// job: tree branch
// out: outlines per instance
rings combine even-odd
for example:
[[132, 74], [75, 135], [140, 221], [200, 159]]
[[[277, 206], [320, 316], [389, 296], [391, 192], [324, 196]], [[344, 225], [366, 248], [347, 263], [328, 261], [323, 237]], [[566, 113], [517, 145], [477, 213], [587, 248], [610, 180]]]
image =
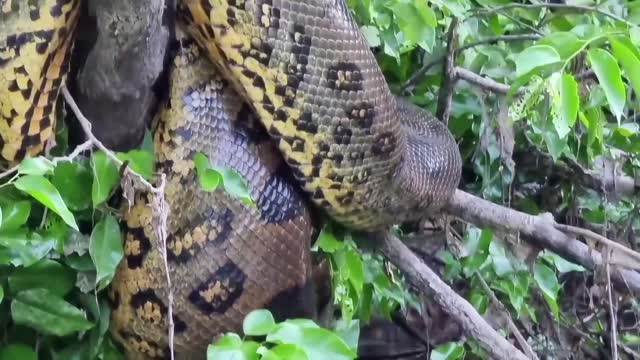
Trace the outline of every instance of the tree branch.
[[458, 79], [464, 80], [472, 84], [487, 90], [500, 94], [506, 94], [510, 91], [510, 86], [503, 84], [489, 78], [484, 77], [475, 73], [471, 71], [460, 67], [455, 67], [455, 74]]
[[447, 35], [447, 56], [443, 68], [444, 75], [439, 93], [436, 115], [436, 118], [440, 119], [444, 124], [448, 124], [452, 103], [453, 90], [457, 79], [455, 67], [456, 41], [456, 34], [457, 20], [455, 17], [451, 23]]
[[381, 242], [380, 251], [397, 267], [425, 292], [433, 296], [434, 300], [440, 305], [445, 312], [459, 323], [469, 337], [476, 339], [487, 352], [495, 359], [513, 360], [512, 359], [524, 360], [528, 358], [490, 326], [478, 313], [472, 305], [454, 291], [434, 272], [398, 239], [390, 234], [386, 234]]
[[540, 9], [544, 8], [551, 9], [558, 9], [569, 10], [579, 12], [594, 12], [612, 19], [629, 25], [633, 25], [628, 20], [595, 7], [586, 6], [582, 5], [564, 4], [548, 3], [526, 4], [513, 3], [507, 5], [486, 9], [474, 9], [471, 17], [481, 15], [491, 15], [503, 11], [516, 8], [529, 9]]
[[[498, 205], [459, 190], [458, 189], [444, 210], [449, 213], [478, 226], [520, 233], [529, 238], [528, 240], [539, 247], [549, 249], [569, 260], [591, 269], [604, 264], [603, 258], [601, 253], [590, 248], [585, 244], [578, 241], [572, 236], [556, 228], [556, 223], [550, 213], [536, 216], [530, 215]], [[612, 278], [617, 286], [628, 288], [634, 293], [640, 293], [640, 272], [618, 268], [612, 270]]]

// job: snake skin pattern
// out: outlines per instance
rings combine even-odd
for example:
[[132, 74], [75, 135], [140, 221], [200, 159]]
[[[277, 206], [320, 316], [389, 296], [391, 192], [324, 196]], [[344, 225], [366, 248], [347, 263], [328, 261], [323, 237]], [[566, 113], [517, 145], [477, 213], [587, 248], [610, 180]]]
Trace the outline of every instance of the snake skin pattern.
[[27, 156], [39, 154], [54, 133], [59, 90], [66, 78], [73, 41], [73, 36], [79, 15], [79, 0], [0, 0], [0, 155], [13, 166]]
[[406, 221], [416, 220], [444, 205], [457, 187], [461, 174], [461, 157], [456, 143], [446, 127], [426, 111], [396, 99], [391, 93], [380, 69], [344, 0], [183, 0], [178, 3], [180, 16], [189, 27], [190, 32], [239, 92], [251, 105], [283, 154], [294, 175], [313, 202], [338, 221], [355, 229], [377, 230]]
[[[196, 44], [183, 38], [171, 69], [169, 103], [160, 111], [158, 128], [154, 130], [154, 146], [158, 170], [167, 173], [166, 194], [170, 209], [167, 249], [174, 301], [175, 347], [177, 359], [204, 359], [207, 345], [213, 342], [216, 336], [229, 331], [241, 333], [243, 319], [251, 310], [268, 307], [280, 319], [291, 317], [312, 317], [315, 307], [312, 288], [310, 246], [317, 233], [294, 181], [286, 178], [287, 167], [281, 156], [249, 108], [216, 72], [212, 63], [199, 54]], [[167, 291], [164, 267], [152, 224], [152, 211], [148, 204], [151, 199], [142, 193], [131, 209], [124, 212], [125, 232], [125, 259], [120, 265], [113, 281], [110, 296], [113, 302], [111, 333], [124, 348], [128, 359], [168, 359]], [[196, 152], [203, 152], [213, 164], [234, 169], [247, 180], [257, 207], [252, 208], [231, 197], [221, 188], [211, 193], [204, 192], [197, 181], [193, 157]]]

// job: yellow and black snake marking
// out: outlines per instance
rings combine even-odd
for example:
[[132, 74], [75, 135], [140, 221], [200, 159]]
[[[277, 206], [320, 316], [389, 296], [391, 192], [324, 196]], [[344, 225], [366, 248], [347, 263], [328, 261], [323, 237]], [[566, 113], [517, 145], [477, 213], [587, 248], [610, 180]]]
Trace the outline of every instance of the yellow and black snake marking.
[[457, 187], [461, 173], [461, 157], [456, 143], [446, 127], [427, 112], [392, 96], [381, 71], [361, 32], [343, 0], [181, 0], [179, 4], [179, 13], [190, 32], [240, 93], [251, 105], [275, 142], [296, 177], [312, 200], [335, 219], [352, 228], [367, 230], [381, 229], [390, 225], [419, 218], [445, 204]]
[[46, 142], [54, 133], [59, 90], [65, 79], [68, 71], [74, 32], [79, 16], [80, 0], [0, 0], [0, 156], [13, 164], [28, 156], [36, 155], [42, 151]]
[[[158, 170], [167, 173], [166, 194], [170, 209], [167, 248], [174, 301], [175, 347], [177, 359], [205, 359], [207, 345], [217, 336], [228, 331], [241, 332], [242, 319], [252, 310], [265, 307], [271, 309], [277, 318], [296, 317], [312, 317], [315, 307], [312, 290], [310, 246], [317, 232], [311, 221], [308, 209], [293, 181], [286, 177], [287, 168], [281, 156], [249, 108], [226, 82], [217, 73], [209, 60], [200, 54], [194, 41], [181, 37], [179, 51], [171, 66], [169, 101], [159, 114], [158, 126], [154, 131], [154, 147]], [[168, 359], [167, 292], [163, 265], [151, 222], [152, 212], [147, 194], [139, 194], [133, 208], [124, 211], [125, 243], [125, 257], [114, 278], [110, 294], [113, 304], [111, 334], [122, 345], [129, 359]], [[214, 164], [235, 169], [247, 180], [258, 209], [252, 208], [231, 197], [221, 189], [209, 194], [200, 189], [192, 159], [196, 152], [203, 152]]]

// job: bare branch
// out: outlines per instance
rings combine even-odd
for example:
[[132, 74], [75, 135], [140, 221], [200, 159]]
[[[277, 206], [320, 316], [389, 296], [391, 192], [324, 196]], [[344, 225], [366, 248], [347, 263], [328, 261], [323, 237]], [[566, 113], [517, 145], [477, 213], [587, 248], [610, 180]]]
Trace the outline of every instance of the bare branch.
[[631, 26], [636, 26], [627, 20], [621, 17], [595, 7], [580, 5], [567, 4], [547, 3], [525, 4], [514, 3], [502, 6], [486, 9], [484, 8], [474, 9], [471, 17], [481, 15], [483, 16], [495, 14], [495, 13], [516, 8], [529, 9], [540, 9], [544, 8], [551, 9], [557, 9], [568, 10], [578, 12], [593, 12], [610, 18], [619, 22], [622, 22]]
[[455, 74], [457, 78], [464, 80], [472, 84], [487, 90], [500, 94], [506, 94], [510, 91], [510, 86], [503, 84], [489, 78], [484, 77], [464, 68], [456, 67], [455, 70]]
[[438, 97], [438, 101], [436, 114], [436, 118], [440, 119], [444, 124], [448, 124], [452, 103], [453, 89], [454, 89], [457, 78], [455, 70], [456, 38], [457, 19], [454, 18], [451, 23], [447, 35], [447, 56], [443, 68], [444, 75]]
[[489, 325], [478, 313], [473, 306], [449, 287], [445, 282], [398, 239], [390, 234], [385, 234], [383, 238], [380, 249], [384, 255], [426, 293], [431, 294], [436, 302], [440, 305], [445, 312], [459, 323], [467, 335], [477, 340], [486, 351], [495, 359], [513, 360], [512, 359], [524, 360], [528, 358]]
[[[604, 264], [601, 253], [578, 241], [573, 237], [556, 228], [556, 224], [551, 214], [534, 216], [501, 206], [459, 190], [457, 190], [445, 210], [449, 213], [477, 226], [504, 230], [522, 234], [531, 242], [539, 247], [549, 249], [569, 260], [591, 269]], [[640, 293], [640, 273], [631, 270], [614, 268], [611, 275], [616, 285], [622, 288], [628, 288], [635, 293]]]

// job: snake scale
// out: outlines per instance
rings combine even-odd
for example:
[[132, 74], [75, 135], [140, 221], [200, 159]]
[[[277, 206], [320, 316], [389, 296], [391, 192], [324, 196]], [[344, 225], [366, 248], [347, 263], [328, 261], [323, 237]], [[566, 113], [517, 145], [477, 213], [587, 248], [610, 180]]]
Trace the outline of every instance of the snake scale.
[[[310, 245], [318, 229], [312, 224], [308, 199], [338, 221], [355, 229], [375, 230], [420, 217], [443, 206], [456, 188], [461, 174], [461, 161], [457, 146], [446, 127], [424, 110], [391, 95], [381, 71], [343, 0], [183, 0], [178, 3], [179, 16], [191, 37], [183, 36], [170, 70], [169, 98], [157, 118], [153, 136], [157, 170], [167, 173], [167, 195], [170, 211], [167, 248], [172, 284], [176, 355], [180, 358], [201, 358], [214, 336], [226, 331], [239, 331], [243, 316], [255, 308], [268, 307], [280, 318], [313, 314]], [[41, 152], [54, 130], [59, 87], [65, 81], [80, 0], [0, 0], [0, 144], [3, 158], [12, 163]], [[149, 194], [137, 194], [133, 208], [123, 210], [125, 258], [120, 265], [109, 292], [113, 307], [111, 333], [131, 359], [164, 359], [168, 357], [166, 279], [152, 223]], [[235, 169], [247, 180], [258, 209], [247, 206], [219, 190], [208, 194], [198, 188], [192, 157], [197, 152], [204, 152], [213, 163]]]
[[461, 157], [456, 143], [445, 125], [427, 112], [392, 95], [374, 56], [344, 0], [184, 0], [179, 3], [179, 12], [192, 34], [235, 87], [251, 105], [284, 156], [295, 177], [313, 202], [336, 220], [352, 228], [366, 231], [383, 230], [394, 224], [416, 220], [442, 207], [457, 188], [461, 174]]

